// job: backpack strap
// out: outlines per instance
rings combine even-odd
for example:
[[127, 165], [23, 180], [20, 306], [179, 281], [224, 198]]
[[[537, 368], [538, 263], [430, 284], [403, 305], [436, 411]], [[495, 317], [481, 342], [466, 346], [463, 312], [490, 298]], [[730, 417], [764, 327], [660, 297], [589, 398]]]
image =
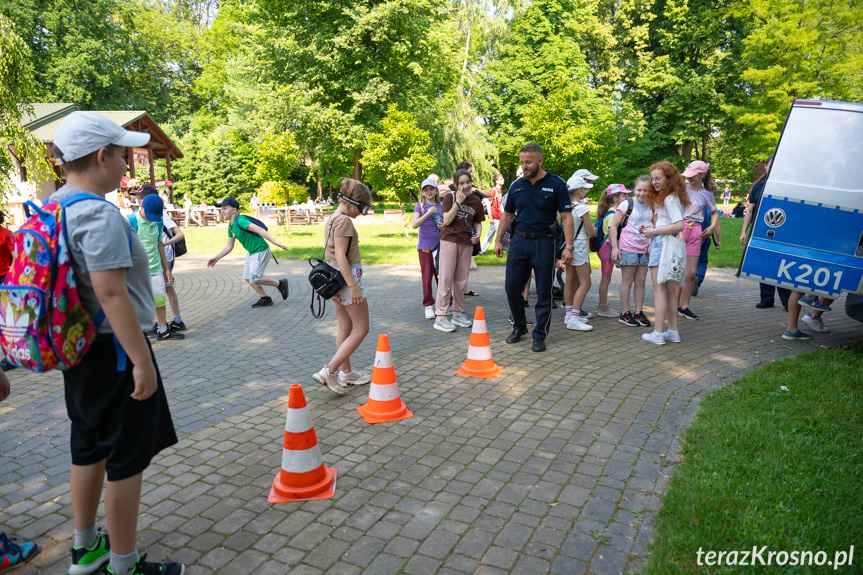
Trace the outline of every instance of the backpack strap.
[[[105, 202], [116, 208], [116, 206], [104, 198], [87, 192], [79, 192], [57, 202], [63, 207], [63, 227], [64, 233], [66, 232], [65, 211], [69, 206], [84, 200], [97, 200]], [[105, 320], [105, 314], [101, 306], [96, 314], [93, 322], [97, 330]], [[124, 352], [115, 338], [115, 344], [118, 349], [118, 370], [120, 370], [121, 356], [120, 352], [122, 351], [122, 356], [123, 370], [125, 370], [125, 364], [126, 358]], [[132, 256], [132, 243], [131, 230], [128, 233], [128, 241], [130, 253], [130, 259]], [[136, 220], [133, 227], [137, 233], [137, 221]], [[40, 214], [45, 213], [34, 206]], [[66, 240], [68, 246], [68, 236]], [[128, 217], [135, 217], [133, 215]]]

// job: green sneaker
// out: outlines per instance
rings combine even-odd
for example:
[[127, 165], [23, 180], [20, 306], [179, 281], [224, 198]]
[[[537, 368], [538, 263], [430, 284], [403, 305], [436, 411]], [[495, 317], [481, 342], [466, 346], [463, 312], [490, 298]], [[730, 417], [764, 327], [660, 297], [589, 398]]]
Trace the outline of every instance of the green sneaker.
[[72, 563], [69, 570], [69, 575], [88, 575], [97, 571], [110, 560], [110, 545], [108, 535], [102, 533], [100, 528], [95, 542], [92, 547], [72, 547], [70, 550], [72, 554]]
[[[161, 563], [145, 562], [146, 554], [139, 558], [135, 566], [129, 575], [184, 575], [185, 571], [185, 567], [183, 564], [174, 562]], [[109, 575], [116, 575], [109, 565], [104, 570]]]

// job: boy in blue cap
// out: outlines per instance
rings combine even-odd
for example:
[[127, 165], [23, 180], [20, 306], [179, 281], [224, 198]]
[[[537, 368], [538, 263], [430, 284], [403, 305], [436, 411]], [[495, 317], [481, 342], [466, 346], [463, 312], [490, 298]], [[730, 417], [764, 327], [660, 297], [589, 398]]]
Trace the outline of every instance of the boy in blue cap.
[[234, 248], [235, 240], [239, 240], [241, 244], [247, 251], [244, 267], [243, 278], [259, 296], [259, 300], [251, 307], [264, 307], [273, 305], [273, 300], [266, 292], [262, 286], [276, 287], [285, 301], [288, 296], [288, 281], [284, 278], [277, 280], [263, 275], [271, 254], [267, 241], [285, 250], [289, 249], [279, 242], [265, 229], [253, 222], [247, 217], [239, 214], [240, 205], [234, 198], [228, 197], [221, 202], [215, 204], [221, 211], [222, 219], [229, 222], [228, 231], [229, 238], [227, 244], [216, 256], [208, 260], [208, 267], [213, 267], [221, 259], [230, 253]]
[[141, 203], [141, 209], [128, 216], [132, 230], [136, 232], [146, 250], [148, 256], [151, 284], [154, 300], [157, 326], [155, 334], [149, 333], [156, 336], [158, 341], [167, 340], [179, 340], [184, 339], [184, 335], [168, 328], [167, 323], [166, 305], [167, 301], [166, 292], [166, 285], [171, 283], [171, 274], [166, 261], [164, 245], [162, 241], [162, 218], [164, 206], [162, 199], [156, 194], [145, 195]]

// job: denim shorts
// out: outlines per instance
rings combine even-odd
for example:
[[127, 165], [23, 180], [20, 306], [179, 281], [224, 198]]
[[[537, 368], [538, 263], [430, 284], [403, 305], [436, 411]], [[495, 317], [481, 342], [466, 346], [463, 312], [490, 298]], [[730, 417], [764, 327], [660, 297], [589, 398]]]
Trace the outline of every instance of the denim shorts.
[[651, 240], [648, 267], [657, 267], [659, 266], [663, 243], [664, 235], [656, 235]]
[[631, 252], [624, 250], [620, 250], [620, 258], [619, 265], [623, 266], [648, 265], [649, 259], [649, 255], [645, 253], [643, 254]]
[[[362, 279], [363, 272], [361, 263], [350, 264], [350, 273], [354, 278], [364, 300], [366, 296]], [[351, 290], [349, 286], [345, 285], [337, 294], [333, 296], [333, 299], [338, 301], [343, 305], [347, 306], [352, 304], [351, 294]]]

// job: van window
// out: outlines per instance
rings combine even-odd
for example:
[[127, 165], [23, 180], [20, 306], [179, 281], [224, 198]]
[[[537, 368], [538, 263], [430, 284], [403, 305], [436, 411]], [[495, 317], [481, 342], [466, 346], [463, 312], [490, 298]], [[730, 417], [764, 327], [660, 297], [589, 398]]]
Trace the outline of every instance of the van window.
[[791, 112], [780, 141], [770, 176], [771, 180], [802, 184], [815, 184], [827, 188], [862, 191], [863, 173], [863, 139], [860, 135], [863, 131], [863, 113], [810, 107], [795, 107]]

